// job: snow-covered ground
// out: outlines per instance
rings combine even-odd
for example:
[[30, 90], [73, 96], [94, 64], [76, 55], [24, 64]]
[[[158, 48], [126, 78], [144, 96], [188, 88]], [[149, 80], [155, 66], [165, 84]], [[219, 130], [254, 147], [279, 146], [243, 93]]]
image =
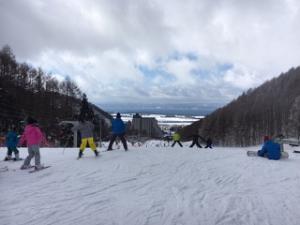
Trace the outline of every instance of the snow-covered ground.
[[[30, 173], [18, 169], [22, 162], [0, 162], [0, 168], [8, 167], [8, 172], [0, 172], [0, 225], [7, 225], [101, 225], [117, 224], [122, 225], [160, 225], [193, 224], [214, 225], [300, 225], [300, 154], [291, 153], [295, 149], [287, 146], [290, 156], [288, 160], [272, 161], [262, 158], [246, 156], [246, 150], [254, 150], [258, 147], [246, 148], [236, 148], [192, 149], [188, 148], [186, 143], [184, 148], [156, 147], [156, 144], [149, 144], [145, 147], [131, 147], [130, 151], [125, 152], [121, 149], [110, 152], [101, 152], [100, 158], [95, 158], [88, 148], [83, 159], [76, 160], [77, 149], [57, 149], [43, 148], [41, 151], [43, 164], [53, 166], [37, 173]], [[4, 158], [6, 149], [0, 147], [0, 157]], [[26, 149], [22, 148], [21, 153], [22, 158], [26, 156]]]

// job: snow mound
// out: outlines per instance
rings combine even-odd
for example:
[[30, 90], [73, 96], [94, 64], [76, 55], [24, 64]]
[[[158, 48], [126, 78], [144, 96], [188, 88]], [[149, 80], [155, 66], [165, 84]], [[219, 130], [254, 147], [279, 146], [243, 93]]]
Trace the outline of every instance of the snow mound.
[[[132, 147], [127, 153], [121, 149], [109, 152], [101, 152], [100, 157], [95, 158], [92, 151], [87, 148], [82, 159], [76, 160], [78, 149], [46, 148], [41, 149], [42, 162], [52, 167], [36, 173], [30, 173], [18, 169], [23, 162], [0, 162], [0, 168], [8, 168], [8, 170], [0, 170], [0, 224], [7, 225], [79, 225], [83, 224], [100, 225], [118, 224], [123, 225], [161, 224], [168, 225], [182, 224], [193, 225], [199, 224], [210, 225], [248, 225], [265, 224], [280, 225], [284, 224], [298, 225], [300, 220], [300, 172], [300, 154], [295, 154], [289, 149], [290, 158], [286, 160], [273, 161], [262, 158], [246, 156], [246, 150], [255, 150], [259, 147], [244, 148], [189, 149], [186, 144], [184, 148], [161, 147], [157, 144], [148, 144], [141, 147]], [[6, 148], [0, 148], [0, 157], [4, 159]], [[21, 156], [26, 157], [27, 149], [21, 149]]]

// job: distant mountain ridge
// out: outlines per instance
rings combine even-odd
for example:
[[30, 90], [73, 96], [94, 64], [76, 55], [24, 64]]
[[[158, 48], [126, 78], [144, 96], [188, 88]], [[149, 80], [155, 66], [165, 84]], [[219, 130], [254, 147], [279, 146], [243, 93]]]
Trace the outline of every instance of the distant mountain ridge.
[[275, 136], [281, 134], [288, 136], [299, 137], [300, 133], [300, 67], [290, 69], [287, 73], [281, 75], [266, 82], [257, 88], [249, 90], [225, 106], [216, 110], [203, 119], [183, 128], [180, 132], [186, 140], [191, 134], [199, 132], [204, 137], [211, 136], [216, 144], [227, 146], [248, 146], [262, 143], [262, 136], [267, 135]]

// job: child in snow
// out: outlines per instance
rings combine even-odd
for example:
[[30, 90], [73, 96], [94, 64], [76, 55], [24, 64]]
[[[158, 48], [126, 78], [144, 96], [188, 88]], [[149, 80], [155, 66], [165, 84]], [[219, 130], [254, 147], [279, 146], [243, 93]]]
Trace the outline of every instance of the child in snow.
[[265, 157], [269, 158], [268, 159], [278, 160], [281, 158], [281, 154], [280, 145], [278, 143], [272, 142], [274, 141], [270, 139], [269, 136], [265, 136], [264, 139], [264, 143], [262, 147], [262, 149], [257, 152], [258, 156]]
[[16, 132], [15, 131], [13, 127], [11, 128], [10, 128], [6, 136], [6, 145], [8, 150], [7, 151], [7, 155], [4, 160], [6, 161], [14, 159], [12, 158], [12, 154], [14, 151], [15, 156], [14, 160], [19, 160], [19, 152], [17, 148], [18, 141], [18, 137]]
[[73, 131], [78, 129], [81, 135], [81, 143], [78, 158], [81, 158], [88, 142], [89, 145], [90, 147], [94, 152], [97, 157], [99, 153], [98, 152], [96, 146], [94, 142], [93, 133], [94, 126], [90, 121], [86, 121], [82, 118], [79, 118], [79, 122], [78, 125], [74, 126], [72, 129]]
[[46, 144], [46, 140], [40, 129], [37, 124], [36, 120], [30, 117], [27, 120], [27, 124], [25, 128], [24, 132], [21, 137], [19, 144], [22, 145], [26, 142], [28, 148], [28, 152], [29, 154], [25, 160], [23, 166], [22, 164], [21, 169], [27, 169], [31, 167], [30, 162], [33, 157], [35, 157], [35, 167], [36, 169], [40, 169], [44, 166], [41, 166], [40, 159], [40, 153], [39, 148], [42, 143]]
[[124, 136], [125, 136], [125, 125], [122, 119], [121, 118], [121, 114], [119, 113], [117, 113], [116, 118], [112, 120], [112, 135], [107, 151], [111, 151], [112, 150], [112, 146], [117, 137], [119, 137], [123, 144], [125, 151], [128, 151], [127, 144], [126, 140]]
[[181, 137], [179, 133], [177, 132], [173, 134], [173, 141], [174, 141], [172, 145], [170, 146], [173, 147], [174, 147], [177, 142], [181, 147], [183, 147], [180, 141]]

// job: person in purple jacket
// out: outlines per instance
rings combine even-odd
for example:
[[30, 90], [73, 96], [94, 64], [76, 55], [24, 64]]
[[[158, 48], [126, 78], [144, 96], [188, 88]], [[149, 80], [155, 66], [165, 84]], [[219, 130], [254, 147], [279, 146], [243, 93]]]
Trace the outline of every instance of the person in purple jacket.
[[125, 151], [128, 151], [127, 144], [126, 140], [124, 136], [125, 136], [125, 125], [122, 119], [121, 118], [121, 114], [119, 113], [117, 113], [116, 118], [112, 120], [112, 135], [107, 151], [111, 151], [112, 150], [112, 146], [117, 137], [119, 137], [123, 144]]

